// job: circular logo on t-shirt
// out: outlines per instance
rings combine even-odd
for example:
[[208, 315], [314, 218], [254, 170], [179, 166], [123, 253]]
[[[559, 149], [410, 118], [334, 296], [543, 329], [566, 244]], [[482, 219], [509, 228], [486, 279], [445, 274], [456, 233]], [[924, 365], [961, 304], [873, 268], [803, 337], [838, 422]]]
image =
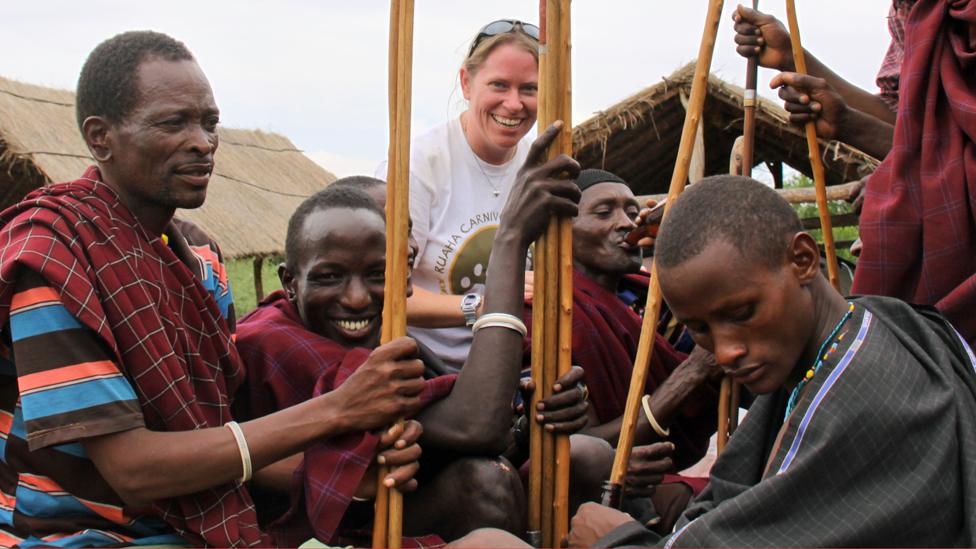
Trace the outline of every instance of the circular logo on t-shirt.
[[497, 225], [490, 225], [480, 229], [472, 236], [465, 240], [455, 257], [454, 262], [449, 272], [450, 292], [456, 295], [465, 294], [485, 285], [487, 267], [493, 243], [497, 230]]

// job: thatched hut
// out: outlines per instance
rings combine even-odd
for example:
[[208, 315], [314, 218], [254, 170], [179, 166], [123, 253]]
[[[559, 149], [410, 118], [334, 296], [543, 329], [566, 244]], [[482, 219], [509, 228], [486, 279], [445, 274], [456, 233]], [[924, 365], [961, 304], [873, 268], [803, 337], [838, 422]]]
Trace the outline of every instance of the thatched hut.
[[[628, 181], [636, 194], [654, 194], [667, 192], [676, 157], [685, 116], [685, 105], [690, 94], [694, 65], [689, 64], [658, 83], [643, 90], [586, 120], [574, 128], [573, 146], [576, 157], [584, 168], [601, 168], [611, 171]], [[701, 135], [704, 152], [699, 169], [706, 175], [728, 173], [730, 154], [735, 140], [742, 132], [742, 89], [710, 74], [702, 119]], [[757, 107], [755, 161], [769, 164], [774, 177], [781, 177], [783, 163], [805, 174], [811, 175], [804, 131], [789, 124], [787, 112], [773, 101], [761, 97]], [[834, 141], [820, 141], [828, 186], [856, 180], [870, 172], [878, 165], [878, 160], [850, 146]]]
[[[219, 242], [227, 258], [262, 257], [283, 254], [288, 218], [302, 200], [335, 180], [335, 176], [314, 163], [283, 136], [262, 131], [221, 128], [215, 170], [211, 179], [206, 203], [200, 209], [179, 211], [177, 215], [196, 223]], [[93, 161], [75, 123], [74, 93], [0, 78], [0, 206], [5, 207], [17, 201], [29, 191], [42, 185], [76, 179]]]

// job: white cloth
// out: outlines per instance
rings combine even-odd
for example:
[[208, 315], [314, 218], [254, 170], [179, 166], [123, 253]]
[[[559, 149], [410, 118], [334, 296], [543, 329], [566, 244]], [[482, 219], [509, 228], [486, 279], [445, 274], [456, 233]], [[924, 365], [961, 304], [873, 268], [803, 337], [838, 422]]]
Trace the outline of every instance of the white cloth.
[[[410, 208], [414, 234], [419, 246], [419, 256], [413, 276], [413, 284], [435, 293], [459, 295], [470, 293], [483, 294], [488, 260], [501, 213], [519, 169], [525, 161], [530, 145], [528, 137], [521, 140], [512, 159], [500, 166], [492, 165], [478, 159], [466, 140], [458, 117], [445, 122], [414, 138], [411, 148], [410, 175]], [[408, 333], [428, 346], [452, 368], [460, 368], [466, 359], [473, 337], [470, 327], [431, 329], [411, 327]], [[377, 177], [386, 179], [386, 166], [385, 162], [377, 169]]]

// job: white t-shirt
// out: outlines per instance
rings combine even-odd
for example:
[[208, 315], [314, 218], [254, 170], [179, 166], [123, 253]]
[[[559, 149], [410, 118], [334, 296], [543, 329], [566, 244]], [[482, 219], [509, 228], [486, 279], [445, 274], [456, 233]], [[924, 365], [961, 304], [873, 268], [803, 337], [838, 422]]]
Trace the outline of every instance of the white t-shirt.
[[[458, 117], [441, 124], [414, 138], [411, 148], [409, 205], [413, 224], [413, 233], [419, 245], [419, 254], [413, 277], [413, 284], [435, 293], [459, 295], [470, 293], [483, 294], [488, 260], [501, 213], [519, 169], [527, 156], [530, 144], [526, 137], [521, 140], [512, 159], [502, 165], [492, 165], [478, 159], [466, 140]], [[473, 337], [470, 327], [431, 329], [411, 327], [408, 333], [427, 345], [451, 367], [460, 368], [466, 359]], [[385, 179], [386, 167], [385, 162], [378, 170], [377, 176]]]

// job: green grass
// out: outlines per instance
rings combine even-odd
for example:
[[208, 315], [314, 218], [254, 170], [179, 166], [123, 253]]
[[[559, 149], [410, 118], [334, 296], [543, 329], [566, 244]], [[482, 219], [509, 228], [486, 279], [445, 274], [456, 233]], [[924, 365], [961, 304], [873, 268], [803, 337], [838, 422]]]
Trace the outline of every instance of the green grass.
[[[253, 276], [253, 258], [229, 260], [226, 265], [228, 273], [228, 277], [234, 298], [236, 315], [238, 319], [255, 308], [257, 304]], [[282, 258], [271, 257], [264, 259], [262, 266], [262, 274], [263, 286], [265, 295], [281, 288], [277, 273], [277, 268]]]

